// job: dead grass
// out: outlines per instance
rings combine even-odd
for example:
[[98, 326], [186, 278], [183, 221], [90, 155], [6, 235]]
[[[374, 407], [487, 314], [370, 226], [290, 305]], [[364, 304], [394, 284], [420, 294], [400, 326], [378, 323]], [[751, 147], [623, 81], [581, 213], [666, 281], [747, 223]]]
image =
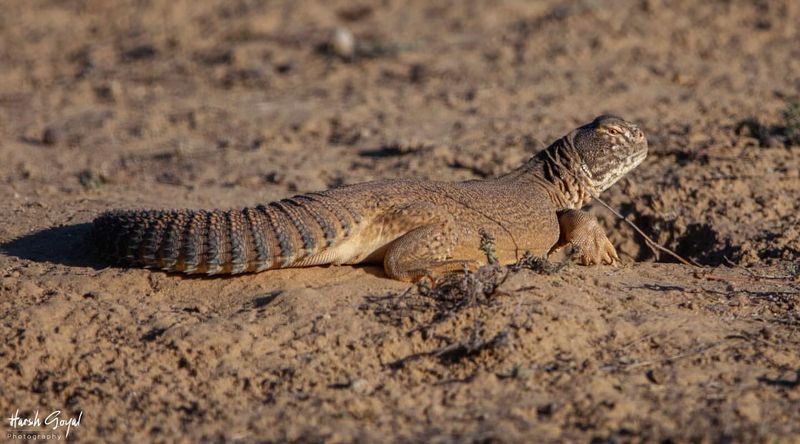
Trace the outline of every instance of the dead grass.
[[[434, 280], [424, 280], [402, 292], [378, 296], [369, 296], [360, 309], [370, 311], [382, 321], [398, 327], [408, 327], [407, 336], [419, 333], [424, 341], [431, 341], [435, 343], [433, 350], [411, 354], [388, 364], [389, 368], [400, 369], [410, 362], [423, 358], [435, 358], [444, 364], [452, 364], [507, 345], [514, 336], [514, 331], [521, 327], [514, 322], [509, 320], [502, 329], [489, 331], [480, 319], [491, 316], [502, 309], [504, 297], [511, 296], [500, 288], [508, 277], [523, 270], [529, 270], [548, 275], [555, 274], [567, 267], [569, 263], [553, 263], [544, 258], [526, 253], [517, 263], [507, 266], [489, 264], [474, 271], [450, 274]], [[493, 243], [487, 241], [483, 246], [488, 251], [493, 251]], [[476, 321], [469, 313], [476, 310], [481, 313]]]

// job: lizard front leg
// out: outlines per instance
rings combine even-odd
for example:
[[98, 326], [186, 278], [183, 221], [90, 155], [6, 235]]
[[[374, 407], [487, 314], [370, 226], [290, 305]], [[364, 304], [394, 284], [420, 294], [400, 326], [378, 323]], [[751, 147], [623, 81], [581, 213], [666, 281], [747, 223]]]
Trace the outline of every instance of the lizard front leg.
[[560, 230], [560, 238], [558, 243], [554, 246], [553, 250], [566, 246], [573, 246], [572, 258], [581, 265], [612, 264], [619, 259], [615, 249], [604, 233], [596, 218], [581, 210], [565, 210], [558, 214]]
[[387, 248], [384, 258], [384, 268], [387, 275], [392, 278], [404, 281], [416, 281], [422, 278], [460, 271], [466, 268], [475, 269], [479, 266], [478, 261], [450, 257], [458, 242], [453, 217], [446, 210], [429, 203], [417, 203], [394, 211], [391, 218], [395, 224], [412, 225], [411, 229], [393, 241]]

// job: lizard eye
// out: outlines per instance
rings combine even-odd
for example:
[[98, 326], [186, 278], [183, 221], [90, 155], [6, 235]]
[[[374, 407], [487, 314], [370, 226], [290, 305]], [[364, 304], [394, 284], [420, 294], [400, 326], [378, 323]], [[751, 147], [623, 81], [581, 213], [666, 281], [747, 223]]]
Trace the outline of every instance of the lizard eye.
[[617, 129], [610, 127], [608, 129], [607, 127], [607, 132], [611, 135], [619, 135], [620, 133]]

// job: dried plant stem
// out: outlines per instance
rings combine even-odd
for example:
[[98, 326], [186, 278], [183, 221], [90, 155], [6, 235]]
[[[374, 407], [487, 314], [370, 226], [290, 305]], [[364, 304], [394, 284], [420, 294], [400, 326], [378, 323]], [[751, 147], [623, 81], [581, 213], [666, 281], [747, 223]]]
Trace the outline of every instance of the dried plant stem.
[[631, 221], [624, 217], [618, 212], [597, 196], [593, 196], [595, 200], [602, 204], [607, 209], [635, 230], [640, 235], [644, 238], [647, 245], [652, 249], [664, 252], [686, 265], [702, 268], [701, 266], [691, 259], [686, 259], [669, 249], [660, 245], [654, 241], [648, 236], [637, 226]]
[[[590, 193], [594, 199], [600, 203], [613, 214], [623, 221], [636, 231], [636, 232], [643, 237], [646, 243], [651, 250], [658, 250], [666, 253], [685, 265], [692, 266], [699, 268], [703, 267], [690, 259], [686, 259], [682, 257], [675, 252], [667, 248], [660, 245], [654, 241], [648, 236], [636, 225], [631, 221], [624, 217], [604, 201], [597, 195], [594, 192], [590, 191]], [[580, 184], [581, 180], [575, 173], [568, 171]]]

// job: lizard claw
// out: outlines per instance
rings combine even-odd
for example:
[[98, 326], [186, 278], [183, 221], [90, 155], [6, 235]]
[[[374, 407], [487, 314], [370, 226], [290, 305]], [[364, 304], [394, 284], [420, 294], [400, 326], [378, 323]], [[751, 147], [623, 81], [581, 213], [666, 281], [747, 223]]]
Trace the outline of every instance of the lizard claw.
[[619, 258], [613, 245], [604, 235], [601, 242], [602, 246], [602, 263], [609, 265], [615, 265], [619, 263]]
[[597, 227], [599, 229], [593, 230], [578, 239], [573, 240], [573, 251], [571, 255], [576, 262], [582, 265], [597, 265], [602, 264], [609, 265], [613, 265], [619, 262], [619, 258], [615, 249], [602, 230]]

